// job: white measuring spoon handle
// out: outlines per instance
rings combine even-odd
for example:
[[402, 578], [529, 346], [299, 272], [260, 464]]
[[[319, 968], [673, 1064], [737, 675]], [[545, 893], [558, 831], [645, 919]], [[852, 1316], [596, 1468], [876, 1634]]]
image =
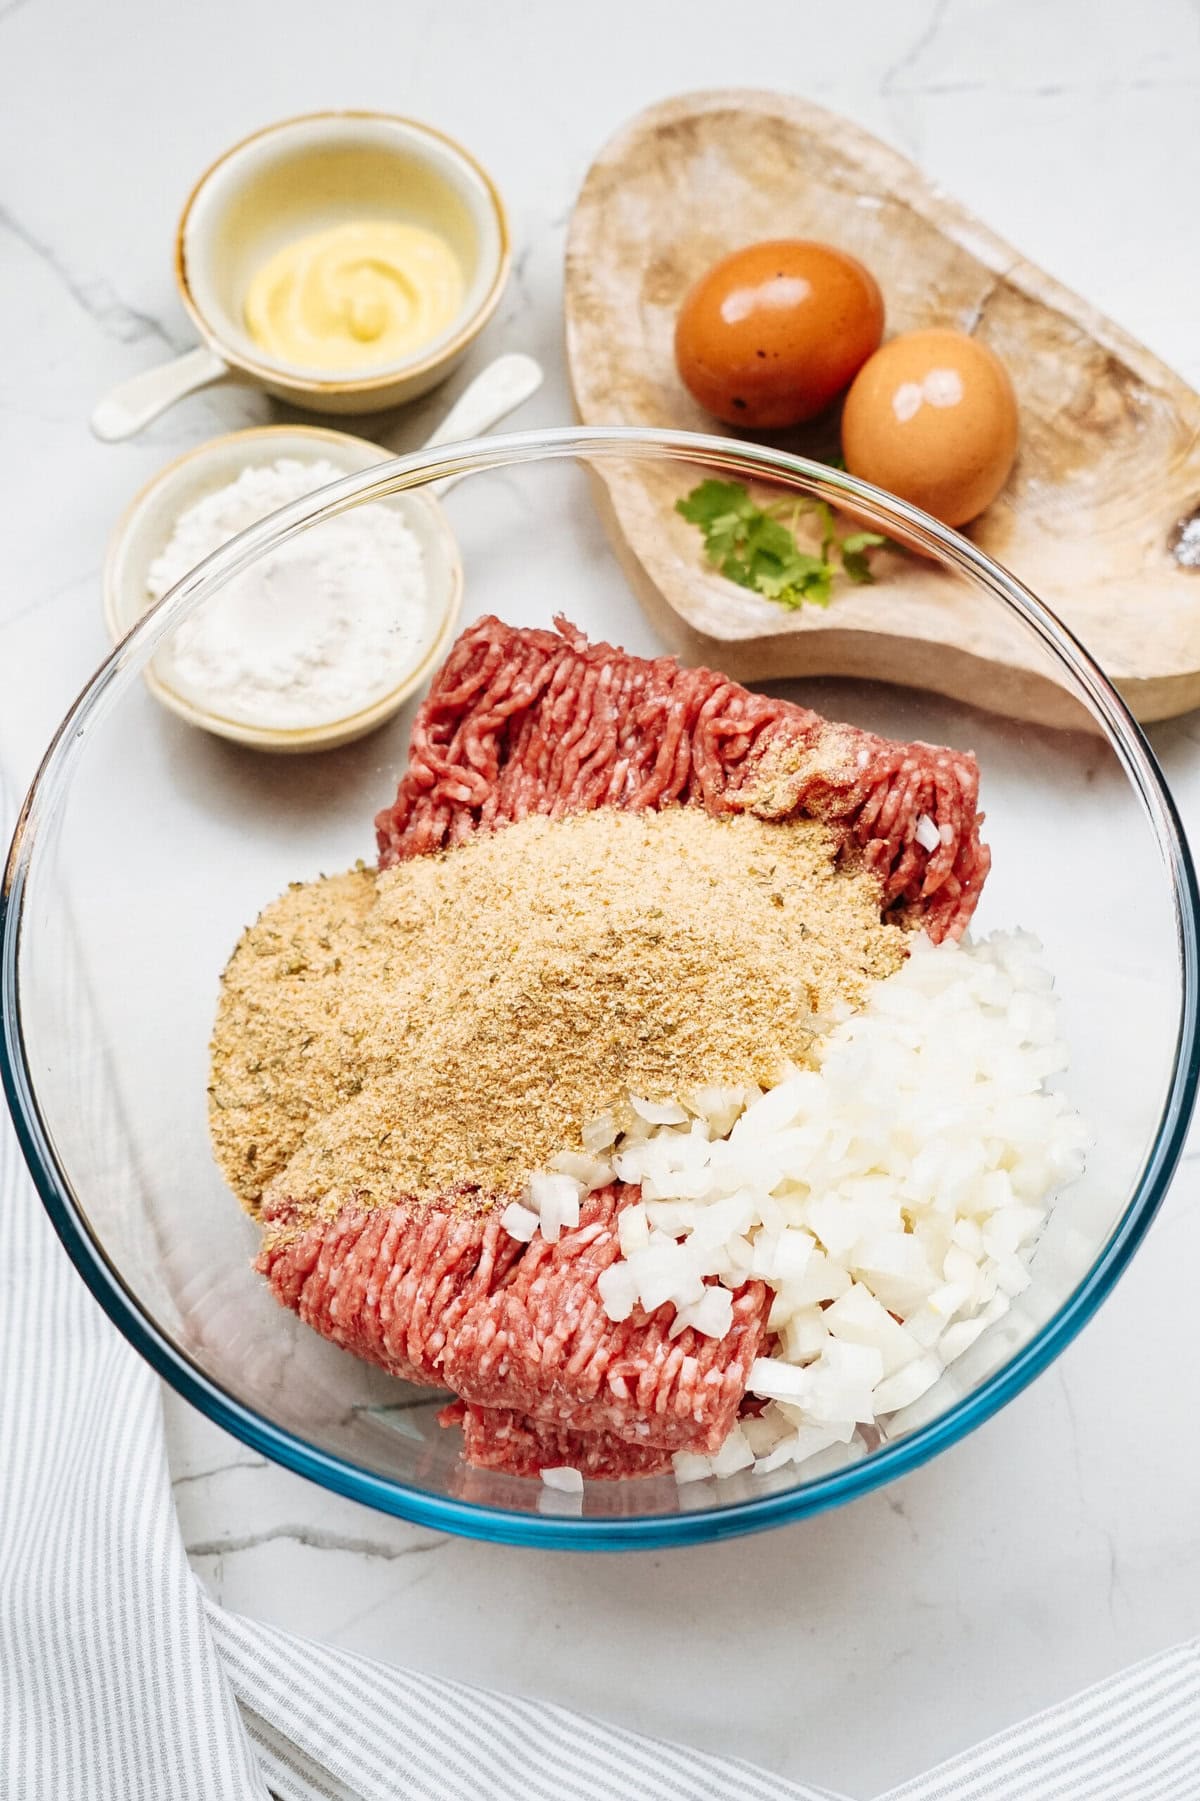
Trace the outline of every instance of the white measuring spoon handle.
[[[543, 382], [543, 370], [536, 360], [524, 353], [506, 353], [491, 363], [467, 386], [426, 443], [426, 449], [482, 435], [536, 392]], [[432, 485], [430, 491], [440, 494], [446, 491], [458, 477], [448, 477]]]
[[116, 387], [98, 403], [91, 417], [91, 429], [98, 438], [107, 442], [119, 441], [134, 435], [167, 408], [191, 392], [228, 376], [231, 372], [225, 362], [205, 346], [200, 346], [171, 361], [143, 372]]

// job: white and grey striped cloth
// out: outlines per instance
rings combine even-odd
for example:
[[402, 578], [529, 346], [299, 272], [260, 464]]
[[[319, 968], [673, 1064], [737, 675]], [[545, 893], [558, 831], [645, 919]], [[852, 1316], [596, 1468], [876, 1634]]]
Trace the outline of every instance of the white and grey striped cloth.
[[[653, 1741], [557, 1707], [389, 1667], [225, 1612], [208, 1599], [188, 1565], [171, 1498], [156, 1377], [115, 1332], [69, 1264], [36, 1197], [7, 1118], [0, 1108], [0, 1801], [315, 1801], [837, 1801], [836, 1797], [738, 1762]], [[890, 1792], [887, 1801], [1191, 1801], [1200, 1796], [1200, 1646], [1198, 1641], [1159, 1656]]]

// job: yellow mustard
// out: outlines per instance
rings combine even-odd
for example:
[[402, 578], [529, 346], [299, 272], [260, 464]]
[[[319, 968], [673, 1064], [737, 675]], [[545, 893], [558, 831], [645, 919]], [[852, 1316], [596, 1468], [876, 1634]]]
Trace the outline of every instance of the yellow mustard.
[[248, 328], [259, 346], [275, 359], [314, 369], [348, 372], [399, 362], [441, 334], [459, 314], [465, 290], [461, 266], [444, 237], [420, 226], [396, 221], [365, 219], [331, 227], [283, 246], [255, 273], [246, 296], [245, 315]]

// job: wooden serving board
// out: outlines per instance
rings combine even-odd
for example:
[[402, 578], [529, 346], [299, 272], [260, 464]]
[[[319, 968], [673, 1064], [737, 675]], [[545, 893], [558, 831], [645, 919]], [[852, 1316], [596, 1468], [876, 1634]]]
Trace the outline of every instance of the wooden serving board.
[[[586, 177], [571, 223], [566, 258], [566, 346], [577, 409], [583, 422], [725, 431], [695, 404], [678, 379], [673, 356], [673, 324], [685, 291], [709, 264], [734, 247], [772, 236], [808, 236], [846, 247], [873, 269], [885, 294], [888, 333], [938, 324], [971, 330], [995, 349], [1012, 373], [1022, 411], [1019, 459], [1005, 491], [967, 533], [1048, 602], [1086, 642], [1144, 721], [1167, 717], [1200, 705], [1200, 570], [1176, 560], [1174, 539], [1200, 505], [1200, 397], [1127, 333], [1022, 257], [926, 180], [907, 160], [847, 121], [797, 98], [733, 89], [680, 96], [641, 113], [604, 148]], [[829, 610], [786, 611], [705, 567], [700, 534], [674, 513], [674, 501], [700, 477], [685, 465], [598, 465], [597, 495], [618, 551], [661, 631], [691, 661], [711, 661], [742, 679], [842, 673], [903, 682], [1048, 724], [1080, 724], [1080, 710], [1054, 681], [1038, 647], [954, 579], [919, 556], [887, 553], [876, 557], [877, 582], [861, 589], [839, 579]], [[818, 457], [836, 448], [836, 423], [769, 441]]]

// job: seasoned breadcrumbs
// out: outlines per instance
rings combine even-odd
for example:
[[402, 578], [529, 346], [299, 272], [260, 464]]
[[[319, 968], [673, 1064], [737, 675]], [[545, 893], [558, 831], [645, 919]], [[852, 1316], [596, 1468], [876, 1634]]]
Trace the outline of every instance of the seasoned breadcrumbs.
[[211, 1127], [216, 1156], [229, 1182], [252, 1211], [265, 1196], [309, 1203], [305, 1214], [333, 1215], [343, 1204], [454, 1196], [470, 1207], [513, 1195], [555, 1151], [578, 1145], [581, 1124], [633, 1094], [664, 1100], [704, 1084], [770, 1082], [786, 1062], [804, 1057], [819, 1015], [862, 998], [868, 983], [893, 973], [904, 958], [903, 933], [880, 922], [880, 885], [874, 876], [834, 858], [838, 840], [817, 821], [771, 824], [746, 815], [717, 820], [698, 809], [677, 807], [658, 813], [605, 810], [559, 820], [531, 817], [441, 854], [411, 859], [381, 874], [365, 868], [289, 888], [243, 936], [224, 975], [212, 1049]]

